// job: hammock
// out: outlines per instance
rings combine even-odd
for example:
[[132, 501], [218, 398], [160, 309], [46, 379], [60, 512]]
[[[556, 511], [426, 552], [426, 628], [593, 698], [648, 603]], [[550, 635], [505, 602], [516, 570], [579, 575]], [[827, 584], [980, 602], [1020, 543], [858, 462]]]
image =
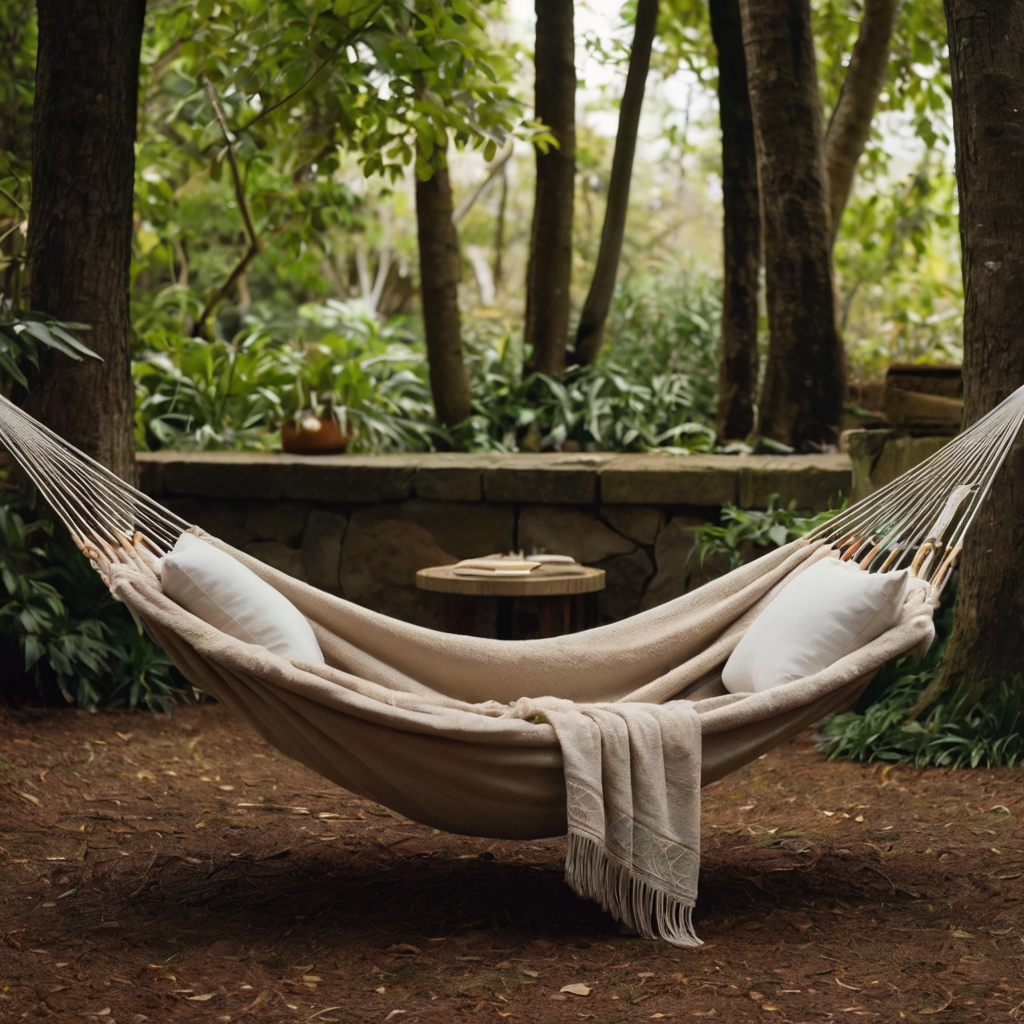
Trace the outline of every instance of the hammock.
[[[850, 706], [886, 661], [931, 643], [933, 610], [961, 551], [963, 538], [1024, 420], [1023, 387], [932, 457], [806, 536], [662, 606], [584, 633], [534, 641], [507, 642], [446, 634], [401, 622], [312, 588], [202, 533], [123, 481], [0, 396], [0, 439], [36, 485], [106, 583], [194, 685], [221, 701], [272, 745], [325, 777], [423, 824], [458, 833], [506, 839], [532, 839], [569, 833], [566, 872], [568, 882], [643, 936], [699, 945], [691, 923], [699, 862], [699, 788], [732, 772], [825, 716]], [[836, 550], [868, 571], [906, 569], [929, 586], [915, 588], [894, 628], [815, 675], [759, 694], [727, 694], [721, 682], [721, 668], [751, 622], [793, 576]], [[188, 529], [230, 554], [290, 600], [309, 620], [326, 660], [321, 666], [286, 659], [223, 634], [170, 600], [161, 591], [158, 561]]]

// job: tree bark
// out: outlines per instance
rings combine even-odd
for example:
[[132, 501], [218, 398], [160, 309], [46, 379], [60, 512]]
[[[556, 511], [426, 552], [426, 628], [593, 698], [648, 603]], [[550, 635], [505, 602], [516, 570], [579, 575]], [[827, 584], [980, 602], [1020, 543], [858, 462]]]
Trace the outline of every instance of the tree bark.
[[762, 202], [770, 347], [759, 409], [759, 433], [802, 450], [837, 440], [845, 377], [844, 354], [835, 321], [831, 259], [830, 226], [822, 141], [822, 121], [809, 0], [741, 0], [744, 42]]
[[535, 199], [528, 264], [524, 340], [534, 348], [529, 370], [555, 374], [564, 371], [569, 328], [575, 176], [575, 102], [576, 80], [574, 57], [573, 0], [535, 0], [536, 22], [535, 67], [536, 117], [550, 129], [558, 144], [544, 153], [537, 147]]
[[[1024, 109], [1024, 0], [946, 0], [964, 281], [964, 359], [965, 423], [974, 422], [1024, 382], [1024, 201], [1024, 136], [1021, 113]], [[955, 625], [939, 679], [942, 686], [956, 686], [968, 705], [994, 684], [1016, 680], [1019, 688], [1024, 661], [1024, 631], [1020, 628], [1024, 594], [1024, 438], [1018, 437], [965, 541], [954, 617]]]
[[876, 104], [885, 81], [889, 55], [889, 41], [900, 0], [865, 0], [858, 36], [836, 106], [831, 118], [825, 140], [825, 161], [828, 184], [831, 232], [834, 239], [850, 194], [857, 164], [867, 141]]
[[761, 225], [756, 152], [743, 42], [739, 0], [710, 0], [711, 27], [718, 54], [719, 79], [718, 88], [722, 145], [723, 229], [723, 298], [717, 419], [717, 435], [720, 442], [745, 439], [753, 430], [758, 372], [758, 300], [761, 236]]
[[133, 220], [134, 157], [140, 48], [145, 10], [145, 0], [37, 0], [39, 32], [32, 142], [32, 202], [29, 221], [28, 262], [32, 307], [61, 319], [89, 323], [93, 330], [83, 339], [103, 360], [74, 363], [55, 353], [45, 355], [41, 385], [31, 399], [30, 410], [43, 422], [126, 480], [135, 481], [133, 430], [134, 397], [130, 368], [131, 346], [129, 283]]
[[496, 294], [500, 294], [503, 286], [503, 266], [505, 242], [505, 226], [508, 192], [508, 178], [507, 167], [503, 164], [500, 174], [500, 189], [499, 200], [495, 224], [494, 243], [493, 270], [492, 270]]
[[638, 0], [635, 18], [635, 28], [626, 80], [620, 107], [618, 125], [601, 240], [593, 278], [581, 314], [575, 337], [575, 361], [581, 364], [590, 364], [595, 361], [604, 339], [605, 327], [613, 296], [624, 237], [628, 208], [632, 173], [639, 123], [658, 15], [658, 0]]
[[458, 289], [460, 262], [458, 239], [452, 218], [453, 210], [452, 195], [447, 168], [436, 169], [430, 179], [416, 181], [416, 206], [423, 318], [431, 387], [437, 418], [443, 425], [452, 426], [467, 418], [471, 410], [470, 387], [462, 353]]

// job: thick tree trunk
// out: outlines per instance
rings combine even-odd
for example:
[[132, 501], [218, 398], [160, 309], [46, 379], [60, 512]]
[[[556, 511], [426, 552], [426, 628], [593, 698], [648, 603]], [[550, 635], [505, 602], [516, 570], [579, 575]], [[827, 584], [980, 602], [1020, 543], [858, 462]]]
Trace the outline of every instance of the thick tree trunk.
[[[1024, 382], [1024, 176], [1024, 0], [946, 0], [950, 58], [965, 302], [964, 319], [965, 423], [974, 422]], [[977, 698], [992, 684], [1020, 679], [1024, 666], [1024, 459], [1024, 438], [1018, 437], [967, 537], [962, 557], [953, 636], [944, 660], [941, 684], [957, 686], [964, 697]]]
[[529, 370], [557, 374], [564, 370], [569, 329], [575, 172], [575, 102], [576, 80], [574, 58], [573, 0], [535, 0], [536, 22], [535, 67], [536, 117], [549, 128], [559, 145], [543, 153], [537, 148], [535, 199], [528, 266], [524, 340], [534, 348]]
[[710, 0], [711, 27], [718, 54], [719, 79], [718, 88], [722, 142], [723, 220], [723, 299], [717, 420], [717, 436], [721, 442], [744, 439], [753, 431], [758, 371], [758, 297], [760, 262], [761, 228], [756, 152], [743, 41], [739, 0]]
[[825, 140], [825, 164], [828, 183], [832, 238], [837, 234], [841, 217], [849, 197], [857, 164], [867, 141], [876, 104], [885, 81], [889, 55], [889, 41], [900, 0], [865, 0], [858, 36], [837, 104], [831, 118]]
[[145, 0], [37, 0], [39, 32], [32, 146], [32, 202], [29, 221], [28, 261], [32, 307], [61, 319], [89, 323], [93, 330], [82, 339], [104, 360], [73, 363], [59, 355], [46, 355], [42, 383], [30, 402], [33, 413], [57, 432], [128, 481], [135, 478], [129, 284], [133, 218], [134, 157], [140, 48], [145, 10]]
[[835, 321], [831, 261], [830, 226], [822, 143], [822, 121], [809, 0], [741, 0], [745, 51], [758, 163], [763, 217], [770, 347], [759, 409], [759, 432], [764, 436], [802, 449], [836, 441], [844, 387], [844, 354]]
[[469, 382], [462, 355], [458, 289], [460, 262], [458, 239], [452, 218], [453, 212], [452, 196], [447, 169], [438, 169], [429, 180], [416, 182], [416, 205], [424, 329], [428, 356], [430, 380], [437, 418], [442, 424], [450, 426], [461, 422], [469, 415], [471, 406]]
[[592, 282], [582, 310], [575, 338], [575, 360], [583, 365], [595, 362], [604, 338], [605, 327], [612, 300], [624, 237], [638, 129], [658, 14], [658, 0], [637, 0], [634, 33], [626, 81], [622, 98], [600, 246]]

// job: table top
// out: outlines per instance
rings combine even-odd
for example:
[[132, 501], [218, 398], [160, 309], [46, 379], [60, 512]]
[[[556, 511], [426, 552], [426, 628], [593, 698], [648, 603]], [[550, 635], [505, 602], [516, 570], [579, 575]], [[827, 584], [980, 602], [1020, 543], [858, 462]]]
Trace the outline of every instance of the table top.
[[416, 573], [416, 587], [423, 590], [472, 596], [556, 596], [581, 594], [603, 590], [605, 586], [605, 570], [582, 566], [583, 572], [565, 573], [547, 572], [543, 575], [516, 577], [457, 576], [452, 571], [453, 565], [423, 568]]

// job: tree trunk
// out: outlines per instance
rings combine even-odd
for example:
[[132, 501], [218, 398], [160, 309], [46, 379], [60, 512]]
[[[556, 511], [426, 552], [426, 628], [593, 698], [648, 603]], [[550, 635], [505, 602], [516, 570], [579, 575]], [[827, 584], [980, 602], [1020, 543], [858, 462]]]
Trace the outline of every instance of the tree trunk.
[[129, 283], [133, 220], [134, 157], [140, 48], [145, 10], [145, 0], [37, 0], [39, 32], [32, 142], [32, 199], [27, 247], [32, 307], [63, 320], [86, 322], [93, 328], [83, 339], [104, 360], [73, 363], [61, 355], [46, 354], [41, 385], [32, 398], [30, 409], [43, 422], [126, 480], [135, 481], [133, 430], [134, 397], [130, 368], [131, 346]]
[[494, 243], [493, 270], [492, 270], [496, 294], [501, 294], [503, 283], [503, 265], [505, 242], [505, 226], [508, 192], [508, 179], [507, 166], [503, 165], [500, 174], [501, 181], [498, 207], [495, 224]]
[[[1024, 189], [1024, 133], [1020, 130], [1024, 108], [1024, 0], [946, 0], [964, 283], [964, 360], [965, 422], [970, 425], [1024, 382]], [[1024, 588], [1024, 438], [1018, 437], [967, 537], [962, 557], [953, 635], [944, 659], [940, 684], [955, 687], [972, 703], [991, 685], [1020, 679], [1024, 664], [1024, 632], [1021, 628]]]
[[458, 239], [452, 218], [453, 212], [452, 195], [447, 168], [436, 169], [430, 179], [416, 181], [416, 204], [423, 317], [431, 387], [437, 418], [443, 425], [452, 426], [467, 418], [471, 410], [470, 389], [462, 353], [458, 290], [460, 263]]
[[574, 57], [573, 0], [535, 0], [536, 22], [535, 67], [536, 117], [550, 129], [558, 144], [546, 152], [536, 151], [536, 188], [528, 266], [524, 341], [534, 347], [529, 369], [554, 375], [564, 371], [569, 327], [575, 173], [575, 102], [576, 80]]
[[719, 79], [718, 88], [722, 140], [723, 226], [723, 299], [717, 420], [717, 436], [721, 442], [744, 439], [753, 431], [758, 369], [758, 297], [760, 262], [761, 226], [756, 154], [740, 13], [739, 0], [710, 0], [711, 27], [718, 54]]
[[583, 365], [595, 362], [603, 341], [606, 323], [612, 300], [625, 231], [636, 142], [658, 13], [658, 0], [638, 0], [635, 18], [635, 26], [627, 76], [621, 103], [601, 241], [592, 282], [582, 310], [575, 338], [575, 360]]
[[857, 164], [867, 141], [876, 104], [885, 81], [889, 55], [889, 41], [900, 0], [865, 0], [858, 36], [838, 100], [829, 125], [825, 141], [825, 163], [827, 175], [832, 238], [837, 234], [841, 217], [849, 197]]
[[762, 201], [770, 346], [759, 411], [759, 433], [802, 450], [836, 441], [844, 387], [844, 356], [835, 320], [831, 263], [830, 226], [822, 141], [822, 121], [809, 0], [741, 0], [744, 41]]

